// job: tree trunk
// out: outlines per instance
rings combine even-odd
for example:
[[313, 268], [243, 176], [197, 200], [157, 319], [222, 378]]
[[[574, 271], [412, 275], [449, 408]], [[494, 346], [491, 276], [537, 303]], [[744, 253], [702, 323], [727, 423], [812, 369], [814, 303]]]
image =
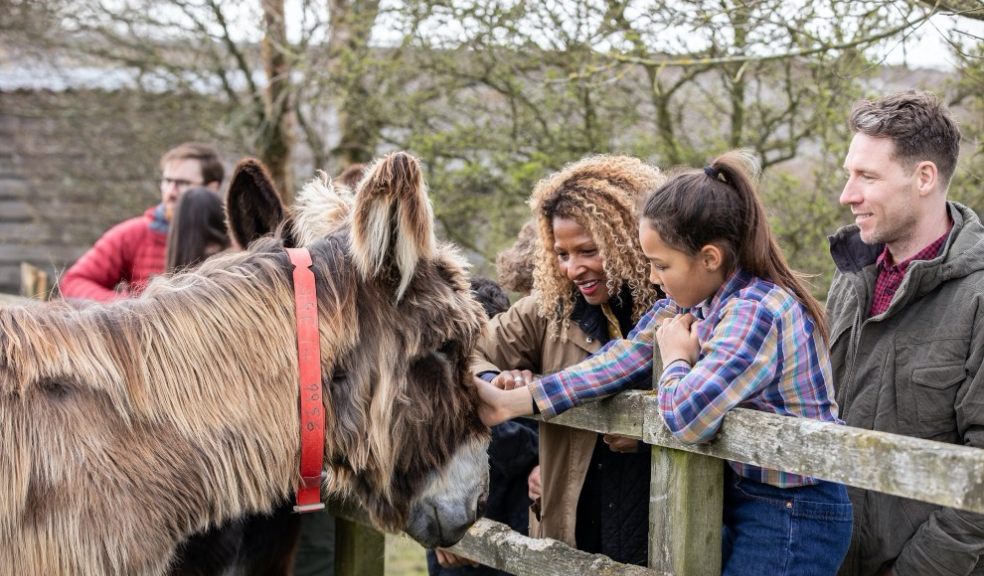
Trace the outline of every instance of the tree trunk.
[[370, 161], [374, 155], [378, 136], [365, 76], [368, 67], [364, 65], [368, 56], [369, 40], [379, 9], [379, 0], [329, 0], [330, 35], [328, 48], [331, 59], [331, 75], [339, 96], [338, 120], [340, 133], [338, 145], [332, 150], [332, 156], [341, 167], [354, 163]]
[[265, 32], [262, 45], [262, 57], [268, 81], [264, 94], [265, 118], [258, 144], [260, 158], [267, 166], [286, 203], [291, 202], [293, 195], [293, 184], [290, 164], [293, 142], [294, 107], [290, 81], [291, 64], [288, 57], [288, 48], [283, 0], [261, 0]]

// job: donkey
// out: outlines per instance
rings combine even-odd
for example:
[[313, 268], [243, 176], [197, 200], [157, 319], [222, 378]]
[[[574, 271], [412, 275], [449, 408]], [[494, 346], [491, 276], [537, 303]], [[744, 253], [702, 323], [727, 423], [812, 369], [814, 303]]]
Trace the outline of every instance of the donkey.
[[[397, 152], [377, 162], [363, 179], [345, 225], [330, 224], [321, 238], [305, 229], [319, 222], [310, 212], [287, 218], [278, 234], [254, 241], [247, 251], [214, 257], [193, 271], [155, 280], [138, 299], [76, 309], [59, 303], [0, 309], [0, 564], [26, 574], [161, 574], [167, 570], [177, 543], [190, 534], [244, 514], [268, 511], [300, 485], [298, 393], [291, 266], [283, 249], [301, 241], [311, 252], [316, 279], [326, 436], [324, 493], [355, 498], [381, 530], [403, 530], [428, 548], [458, 541], [478, 515], [485, 494], [487, 430], [477, 417], [477, 395], [468, 373], [468, 357], [485, 323], [482, 308], [470, 296], [465, 264], [452, 248], [435, 242], [431, 211], [419, 165], [411, 156]], [[270, 219], [247, 205], [230, 203], [230, 217], [241, 241], [253, 223]]]

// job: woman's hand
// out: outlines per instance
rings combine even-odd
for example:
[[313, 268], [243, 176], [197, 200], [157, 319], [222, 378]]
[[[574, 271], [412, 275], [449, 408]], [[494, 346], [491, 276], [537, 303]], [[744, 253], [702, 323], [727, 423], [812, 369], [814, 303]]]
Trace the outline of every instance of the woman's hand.
[[656, 331], [656, 338], [664, 368], [675, 360], [685, 360], [692, 366], [696, 361], [700, 346], [697, 336], [695, 318], [689, 314], [678, 315], [671, 319], [664, 321]]
[[540, 465], [536, 465], [532, 470], [528, 477], [528, 495], [531, 501], [534, 501], [542, 496], [542, 487], [540, 469]]
[[611, 451], [619, 453], [633, 453], [638, 452], [639, 445], [639, 441], [633, 438], [612, 434], [605, 434], [602, 439], [608, 446]]
[[532, 414], [532, 394], [526, 385], [508, 390], [504, 390], [475, 376], [474, 381], [479, 393], [480, 403], [478, 408], [479, 416], [483, 423], [490, 427], [519, 416]]
[[436, 558], [440, 566], [444, 568], [454, 568], [468, 565], [477, 566], [478, 564], [466, 558], [459, 556], [441, 548], [436, 548], [435, 551]]
[[511, 390], [527, 386], [533, 379], [533, 373], [529, 370], [508, 370], [501, 372], [492, 379], [491, 383], [497, 387], [504, 390]]

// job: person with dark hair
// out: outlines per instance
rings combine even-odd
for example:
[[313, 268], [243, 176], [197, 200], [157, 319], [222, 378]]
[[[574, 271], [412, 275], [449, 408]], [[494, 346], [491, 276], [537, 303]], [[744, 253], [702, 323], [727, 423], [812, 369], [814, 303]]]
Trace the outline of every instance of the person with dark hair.
[[[514, 530], [523, 534], [528, 534], [528, 510], [531, 502], [528, 496], [527, 481], [530, 472], [537, 463], [538, 453], [538, 441], [537, 422], [525, 419], [516, 419], [492, 427], [489, 449], [489, 490], [484, 517], [507, 524]], [[431, 576], [508, 576], [505, 572], [487, 566], [473, 565], [467, 560], [442, 549], [427, 552], [428, 571]], [[482, 277], [471, 277], [471, 286], [473, 295], [482, 305], [491, 320], [509, 308], [509, 300], [502, 288], [493, 280]]]
[[[576, 364], [611, 340], [622, 338], [659, 297], [659, 291], [647, 278], [646, 261], [635, 230], [640, 199], [664, 180], [658, 168], [628, 156], [592, 156], [571, 164], [537, 183], [531, 197], [536, 234], [532, 295], [523, 298], [491, 322], [477, 349], [473, 373], [505, 389], [520, 386], [534, 374], [548, 374]], [[637, 440], [545, 423], [540, 424], [539, 464], [529, 476], [529, 491], [534, 502], [530, 516], [530, 536], [555, 538], [587, 552], [602, 553], [619, 562], [646, 565], [648, 556], [650, 455]], [[650, 388], [652, 379], [636, 382], [637, 387]]]
[[230, 247], [230, 240], [226, 229], [223, 202], [216, 192], [209, 188], [199, 187], [188, 190], [178, 199], [168, 234], [166, 257], [166, 269], [171, 272], [195, 266], [208, 257]]
[[[655, 303], [625, 339], [615, 339], [586, 361], [508, 392], [479, 382], [484, 405], [479, 414], [488, 425], [539, 409], [545, 421], [582, 402], [607, 396], [648, 380], [652, 373], [656, 340], [663, 368], [657, 385], [660, 413], [669, 431], [682, 443], [706, 443], [715, 437], [727, 412], [736, 406], [827, 422], [838, 422], [826, 343], [828, 334], [822, 307], [787, 264], [774, 239], [757, 193], [750, 156], [734, 151], [716, 159], [704, 169], [680, 172], [648, 196], [638, 226], [640, 243], [650, 265], [652, 282], [661, 287], [668, 297]], [[775, 574], [830, 576], [836, 572], [851, 540], [852, 512], [844, 486], [809, 477], [731, 461], [726, 471], [722, 560], [724, 576]]]
[[107, 301], [139, 294], [152, 276], [164, 272], [167, 235], [174, 208], [180, 196], [192, 187], [203, 186], [217, 192], [224, 177], [224, 170], [216, 150], [204, 144], [184, 143], [163, 154], [160, 164], [162, 175], [160, 182], [161, 202], [138, 217], [127, 220], [113, 227], [101, 236], [92, 248], [80, 257], [59, 280], [60, 293], [65, 298]]
[[506, 311], [510, 305], [508, 297], [502, 287], [496, 282], [488, 278], [476, 276], [471, 278], [470, 284], [472, 293], [476, 299], [481, 303], [489, 319], [495, 318], [499, 314]]
[[[944, 103], [932, 93], [910, 91], [856, 103], [848, 123], [854, 134], [844, 163], [847, 179], [839, 201], [855, 215], [855, 223], [839, 230], [830, 238], [830, 251], [837, 269], [826, 303], [832, 328], [831, 355], [837, 400], [847, 425], [984, 449], [984, 243], [984, 228], [973, 210], [947, 199], [948, 186], [956, 167], [962, 135]], [[857, 488], [849, 488], [857, 526], [850, 549], [840, 572], [841, 576], [945, 576], [984, 575], [984, 515]]]

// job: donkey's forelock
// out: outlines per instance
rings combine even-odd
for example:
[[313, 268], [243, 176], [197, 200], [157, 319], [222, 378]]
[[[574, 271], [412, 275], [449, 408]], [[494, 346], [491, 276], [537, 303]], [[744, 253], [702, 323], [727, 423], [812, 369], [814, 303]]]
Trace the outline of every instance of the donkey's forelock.
[[335, 186], [323, 171], [319, 171], [316, 177], [304, 185], [298, 195], [295, 207], [295, 217], [293, 227], [298, 245], [305, 246], [336, 231], [348, 226], [354, 202], [354, 193], [344, 186]]
[[352, 254], [354, 263], [362, 275], [367, 278], [381, 275], [386, 265], [393, 262], [400, 276], [395, 299], [402, 298], [412, 278], [418, 262], [433, 257], [436, 243], [432, 226], [433, 214], [420, 167], [416, 158], [398, 151], [383, 158], [372, 165], [358, 187], [352, 229]]

